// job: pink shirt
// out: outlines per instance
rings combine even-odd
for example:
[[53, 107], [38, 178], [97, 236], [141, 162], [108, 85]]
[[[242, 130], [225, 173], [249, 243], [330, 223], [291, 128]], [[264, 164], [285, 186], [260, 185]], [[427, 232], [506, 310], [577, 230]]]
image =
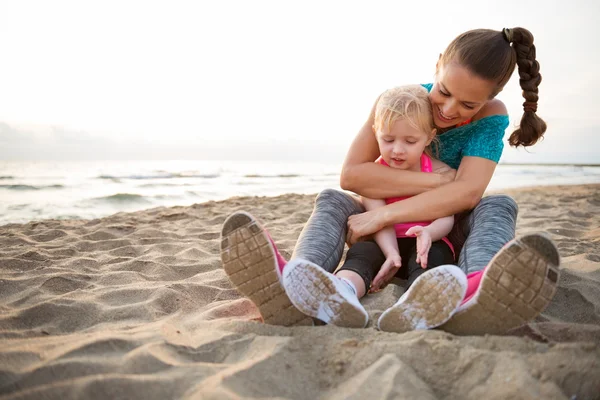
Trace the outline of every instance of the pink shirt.
[[[410, 228], [414, 226], [428, 226], [433, 221], [422, 221], [418, 222], [412, 222], [395, 224], [394, 227], [396, 232], [396, 236], [399, 238], [410, 237], [406, 235], [406, 231]], [[421, 172], [432, 172], [432, 162], [430, 157], [423, 153], [421, 157]], [[406, 199], [412, 196], [405, 196], [403, 197], [398, 197], [388, 198], [384, 199], [387, 205], [393, 203]], [[445, 237], [441, 239], [446, 243], [447, 243], [454, 255], [454, 250], [453, 246], [449, 240]], [[384, 161], [382, 157], [379, 157], [375, 162], [389, 167], [389, 165]]]

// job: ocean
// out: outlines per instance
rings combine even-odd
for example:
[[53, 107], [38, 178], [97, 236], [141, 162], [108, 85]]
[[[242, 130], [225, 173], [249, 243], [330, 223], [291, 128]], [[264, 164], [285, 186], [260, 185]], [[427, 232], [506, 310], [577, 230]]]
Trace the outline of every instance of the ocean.
[[[326, 188], [339, 188], [340, 164], [330, 164], [295, 162], [133, 161], [20, 162], [0, 162], [0, 225], [44, 219], [93, 219], [123, 211], [127, 212], [162, 206], [188, 205], [237, 196], [274, 196], [286, 193], [311, 194]], [[487, 190], [495, 190], [542, 185], [600, 183], [600, 166], [548, 165], [518, 165], [500, 164]]]

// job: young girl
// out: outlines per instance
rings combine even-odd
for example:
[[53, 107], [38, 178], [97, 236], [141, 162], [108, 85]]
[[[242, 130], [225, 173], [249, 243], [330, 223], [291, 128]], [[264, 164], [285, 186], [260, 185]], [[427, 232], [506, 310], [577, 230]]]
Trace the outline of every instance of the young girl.
[[[494, 97], [503, 89], [518, 64], [521, 86], [525, 99], [520, 127], [511, 134], [508, 142], [514, 146], [529, 146], [535, 144], [546, 130], [546, 125], [536, 114], [540, 76], [532, 34], [523, 27], [498, 31], [482, 29], [465, 32], [454, 39], [442, 54], [436, 66], [435, 83], [426, 85], [440, 144], [440, 160], [458, 171], [416, 172], [385, 167], [372, 162], [381, 154], [372, 132], [374, 111], [356, 137], [345, 160], [341, 175], [341, 186], [368, 198], [413, 197], [366, 212], [361, 202], [346, 193], [329, 189], [318, 194], [314, 211], [299, 237], [292, 258], [306, 260], [331, 273], [337, 268], [345, 245], [346, 236], [351, 242], [394, 224], [435, 219], [449, 215], [456, 215], [454, 227], [449, 237], [458, 256], [458, 266], [471, 276], [465, 301], [442, 329], [458, 334], [502, 333], [535, 318], [552, 299], [557, 285], [559, 258], [554, 244], [544, 235], [532, 235], [514, 240], [517, 206], [510, 197], [501, 195], [482, 197], [502, 153], [504, 132], [509, 123], [505, 105]], [[263, 315], [278, 315], [277, 322], [265, 317], [265, 322], [293, 324], [304, 318], [285, 296], [277, 278], [285, 260], [275, 263], [277, 253], [270, 243], [259, 250], [249, 250], [245, 257], [253, 262], [241, 265], [244, 274], [238, 273], [233, 283], [256, 304]], [[240, 246], [240, 233], [268, 236], [253, 220], [232, 219], [223, 226], [223, 238], [233, 250]], [[242, 277], [270, 288], [268, 296], [260, 299], [243, 287]], [[432, 279], [431, 286], [442, 302], [445, 295], [444, 287]], [[271, 296], [278, 301], [262, 301]], [[274, 267], [279, 273], [271, 274]]]
[[[466, 277], [460, 269], [449, 264], [454, 262], [453, 247], [445, 236], [452, 230], [454, 216], [449, 216], [430, 221], [399, 224], [385, 228], [375, 234], [375, 241], [358, 242], [349, 249], [345, 262], [336, 273], [332, 274], [305, 260], [297, 260], [284, 270], [283, 281], [284, 287], [292, 303], [303, 313], [331, 324], [349, 327], [364, 327], [368, 321], [368, 314], [358, 301], [371, 287], [378, 290], [384, 277], [393, 276], [400, 270], [400, 277], [408, 280], [408, 288], [436, 278], [445, 283], [454, 296], [442, 310], [428, 306], [428, 299], [422, 296], [415, 298], [408, 292], [395, 306], [384, 312], [378, 323], [380, 329], [401, 332], [418, 328], [432, 328], [447, 321], [462, 299], [466, 289]], [[432, 159], [424, 152], [435, 137], [436, 131], [433, 125], [431, 109], [427, 91], [423, 86], [413, 85], [391, 89], [383, 93], [376, 104], [373, 131], [378, 143], [381, 155], [376, 162], [389, 167], [418, 172], [432, 172]], [[404, 198], [372, 199], [362, 197], [361, 201], [368, 211], [399, 201]], [[436, 315], [434, 323], [422, 313], [413, 311], [423, 309]], [[428, 279], [418, 279], [424, 272], [441, 265], [439, 269], [430, 272]], [[414, 307], [416, 302], [422, 307]]]

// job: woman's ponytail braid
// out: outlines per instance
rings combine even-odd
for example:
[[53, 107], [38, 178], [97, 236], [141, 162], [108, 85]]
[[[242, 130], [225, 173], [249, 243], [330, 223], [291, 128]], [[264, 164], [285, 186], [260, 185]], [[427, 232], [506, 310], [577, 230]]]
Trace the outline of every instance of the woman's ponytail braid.
[[531, 32], [523, 28], [503, 29], [503, 35], [512, 45], [516, 53], [518, 70], [520, 78], [519, 82], [522, 89], [522, 94], [525, 99], [523, 106], [524, 112], [519, 128], [512, 133], [509, 139], [509, 144], [516, 147], [521, 146], [530, 146], [534, 144], [542, 137], [546, 130], [546, 123], [536, 114], [538, 101], [538, 88], [542, 78], [539, 72], [540, 67], [536, 57], [536, 51]]

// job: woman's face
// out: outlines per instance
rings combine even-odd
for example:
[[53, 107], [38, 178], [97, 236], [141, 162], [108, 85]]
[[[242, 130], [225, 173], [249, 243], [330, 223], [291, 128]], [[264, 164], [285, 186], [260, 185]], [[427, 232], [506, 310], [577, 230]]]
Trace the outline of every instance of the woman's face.
[[485, 104], [490, 98], [495, 88], [495, 83], [472, 74], [469, 70], [457, 63], [453, 62], [444, 65], [438, 64], [435, 83], [430, 93], [430, 100], [432, 105], [434, 122], [438, 128], [447, 128], [466, 121], [474, 116]]

